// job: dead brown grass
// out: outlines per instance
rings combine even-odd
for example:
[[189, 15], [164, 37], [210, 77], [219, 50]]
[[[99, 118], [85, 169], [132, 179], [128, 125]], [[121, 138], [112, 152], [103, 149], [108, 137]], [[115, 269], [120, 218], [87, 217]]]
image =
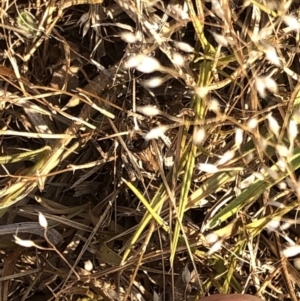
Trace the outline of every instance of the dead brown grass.
[[201, 296], [217, 293], [252, 293], [266, 300], [300, 300], [300, 293], [298, 212], [300, 151], [298, 143], [299, 103], [299, 1], [281, 3], [248, 1], [148, 1], [134, 0], [16, 1], [1, 1], [0, 44], [1, 145], [0, 236], [0, 300], [156, 300], [195, 300]]

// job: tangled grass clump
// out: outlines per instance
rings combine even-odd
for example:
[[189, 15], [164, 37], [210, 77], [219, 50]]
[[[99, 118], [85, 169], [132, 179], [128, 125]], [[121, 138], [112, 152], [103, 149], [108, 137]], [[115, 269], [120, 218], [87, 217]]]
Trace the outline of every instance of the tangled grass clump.
[[270, 1], [189, 0], [179, 1], [88, 0], [2, 2], [0, 44], [1, 108], [0, 267], [1, 300], [180, 300], [198, 300], [207, 295], [209, 300], [222, 300], [218, 294], [238, 293], [230, 297], [239, 300], [256, 300], [253, 294], [264, 300], [300, 300], [298, 207], [300, 152], [298, 134], [300, 100], [299, 67], [299, 1], [276, 2]]

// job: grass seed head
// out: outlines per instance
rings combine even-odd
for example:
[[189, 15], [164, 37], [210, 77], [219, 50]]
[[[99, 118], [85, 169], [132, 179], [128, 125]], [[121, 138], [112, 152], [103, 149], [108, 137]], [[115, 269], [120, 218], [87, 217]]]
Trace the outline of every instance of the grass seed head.
[[291, 143], [293, 143], [298, 134], [298, 129], [297, 124], [295, 120], [291, 119], [289, 122], [288, 129], [288, 136]]
[[194, 144], [197, 145], [202, 144], [204, 142], [206, 135], [204, 128], [198, 128], [198, 129], [194, 131], [193, 140]]
[[91, 272], [93, 269], [93, 262], [92, 264], [91, 260], [88, 260], [84, 262], [84, 267], [86, 271]]
[[281, 62], [281, 61], [278, 56], [275, 48], [270, 45], [266, 43], [264, 43], [264, 52], [266, 56], [267, 59], [273, 64], [280, 67], [282, 65]]
[[272, 114], [269, 114], [268, 117], [268, 122], [270, 129], [275, 136], [278, 137], [279, 135], [280, 127], [278, 123], [274, 117], [273, 118]]
[[224, 11], [221, 5], [220, 1], [216, 0], [211, 0], [212, 7], [212, 11], [221, 19], [224, 19]]
[[187, 10], [187, 6], [185, 4], [182, 8], [180, 5], [170, 5], [168, 6], [170, 11], [176, 14], [178, 18], [180, 18], [182, 20], [190, 20], [190, 18]]
[[135, 43], [141, 40], [141, 35], [136, 34], [131, 32], [123, 32], [122, 34], [121, 32], [121, 37], [125, 42], [130, 44]]
[[209, 91], [207, 87], [196, 87], [195, 89], [195, 93], [201, 98], [205, 98], [207, 95]]
[[155, 88], [161, 86], [163, 84], [164, 80], [160, 77], [153, 77], [153, 78], [143, 81], [143, 84], [147, 87], [151, 88]]
[[283, 20], [286, 25], [287, 25], [290, 30], [298, 31], [300, 28], [300, 26], [299, 22], [296, 17], [289, 15], [285, 15], [284, 17], [283, 15]]
[[183, 56], [179, 53], [177, 52], [173, 52], [172, 56], [172, 60], [173, 64], [180, 66], [184, 66], [185, 62], [185, 60]]
[[207, 251], [207, 255], [211, 255], [215, 253], [221, 249], [222, 245], [222, 241], [220, 240], [216, 242], [210, 247], [208, 253]]
[[151, 130], [146, 134], [145, 138], [146, 140], [157, 139], [161, 137], [166, 132], [168, 128], [165, 126], [158, 126], [160, 127], [156, 127]]
[[290, 156], [291, 156], [291, 154], [287, 147], [285, 145], [277, 144], [276, 146], [276, 150], [279, 156], [282, 157], [286, 158]]
[[255, 118], [251, 118], [247, 123], [247, 127], [250, 129], [254, 129], [256, 128], [258, 124], [258, 120]]
[[136, 68], [138, 71], [146, 73], [150, 73], [159, 70], [161, 66], [158, 60], [152, 57], [141, 54], [137, 54], [139, 55], [131, 56], [130, 56], [128, 60], [124, 63], [124, 67], [125, 69]]
[[211, 31], [212, 34], [214, 38], [218, 45], [225, 47], [228, 47], [229, 43], [228, 39], [223, 35], [221, 35]]
[[278, 92], [278, 88], [277, 84], [272, 78], [268, 77], [257, 77], [255, 80], [255, 86], [259, 95], [261, 98], [265, 98], [267, 95], [267, 90], [269, 90], [273, 94]]
[[148, 105], [146, 106], [138, 106], [137, 108], [137, 112], [139, 112], [147, 116], [156, 116], [160, 114], [161, 114], [161, 112], [157, 107]]
[[235, 131], [235, 144], [237, 148], [241, 148], [240, 147], [243, 142], [243, 130], [239, 128], [238, 127]]
[[228, 150], [230, 151], [225, 152], [218, 163], [218, 165], [222, 165], [226, 163], [232, 159], [235, 155], [235, 150]]
[[290, 246], [282, 250], [283, 256], [287, 257], [287, 258], [295, 256], [299, 254], [300, 252], [300, 246], [298, 245], [293, 245], [291, 246]]
[[270, 232], [274, 231], [279, 228], [280, 224], [280, 217], [279, 219], [277, 218], [273, 218], [272, 220], [268, 222], [267, 226], [267, 230]]
[[198, 169], [202, 172], [211, 173], [217, 173], [219, 171], [218, 167], [214, 166], [216, 165], [205, 163], [201, 163], [198, 165]]
[[35, 245], [35, 243], [33, 241], [29, 240], [24, 240], [15, 235], [14, 234], [15, 243], [19, 245], [27, 248], [34, 247]]
[[180, 50], [187, 53], [192, 53], [194, 52], [194, 48], [187, 43], [184, 42], [174, 41], [174, 46]]
[[213, 100], [212, 98], [208, 104], [208, 109], [213, 112], [217, 113], [220, 112], [220, 106], [219, 101], [213, 98]]
[[38, 216], [40, 226], [44, 228], [45, 230], [48, 226], [48, 223], [44, 215], [40, 212], [39, 211]]

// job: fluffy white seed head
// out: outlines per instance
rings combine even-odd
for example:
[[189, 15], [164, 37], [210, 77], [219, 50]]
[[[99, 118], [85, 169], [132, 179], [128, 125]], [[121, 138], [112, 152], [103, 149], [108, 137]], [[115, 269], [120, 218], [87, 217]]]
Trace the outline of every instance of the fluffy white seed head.
[[286, 190], [287, 188], [287, 183], [285, 182], [279, 182], [277, 185], [280, 190]]
[[282, 157], [289, 157], [291, 155], [289, 150], [288, 149], [285, 145], [278, 144], [277, 146], [276, 144], [276, 150], [279, 156]]
[[281, 231], [285, 231], [289, 229], [292, 225], [292, 224], [288, 222], [283, 222], [285, 223], [281, 224], [280, 229]]
[[300, 257], [296, 258], [293, 260], [293, 264], [296, 269], [299, 270], [300, 270], [300, 258], [298, 258]]
[[224, 11], [220, 3], [220, 1], [216, 0], [211, 0], [212, 6], [212, 10], [220, 19], [224, 19]]
[[188, 9], [186, 5], [182, 6], [184, 7], [182, 8], [178, 5], [170, 5], [168, 6], [170, 10], [176, 14], [181, 20], [189, 20], [190, 18], [189, 19]]
[[235, 153], [235, 151], [234, 150], [230, 150], [224, 153], [226, 154], [223, 155], [218, 163], [218, 165], [222, 165], [229, 161], [234, 157]]
[[172, 55], [172, 60], [173, 64], [177, 65], [178, 66], [184, 66], [185, 62], [185, 60], [183, 56], [179, 53], [178, 52], [174, 52]]
[[38, 216], [40, 226], [46, 229], [48, 227], [48, 223], [44, 215], [40, 212], [39, 211]]
[[250, 129], [254, 129], [256, 128], [258, 124], [258, 120], [255, 118], [251, 118], [247, 123], [247, 127]]
[[123, 32], [122, 34], [121, 32], [121, 37], [125, 42], [130, 43], [135, 43], [141, 39], [141, 35], [131, 32]]
[[194, 48], [188, 44], [184, 42], [175, 41], [174, 43], [175, 47], [182, 51], [186, 52], [187, 53], [192, 53], [194, 52]]
[[141, 54], [137, 54], [139, 55], [131, 56], [130, 56], [128, 60], [124, 63], [124, 67], [125, 69], [134, 68], [141, 72], [148, 73], [150, 73], [159, 70], [161, 66], [158, 60], [152, 57]]
[[143, 84], [147, 87], [151, 88], [155, 88], [161, 86], [164, 81], [161, 77], [154, 77], [152, 78], [151, 78], [147, 80], [143, 81]]
[[291, 119], [289, 122], [288, 129], [288, 135], [290, 142], [294, 142], [294, 141], [298, 134], [298, 129], [297, 124], [295, 120]]
[[212, 244], [218, 241], [219, 240], [219, 236], [215, 233], [214, 232], [207, 234], [205, 237], [206, 241], [210, 244]]
[[204, 98], [205, 98], [209, 91], [207, 87], [197, 87], [195, 90], [195, 92], [199, 97]]
[[211, 255], [215, 253], [216, 252], [221, 249], [222, 245], [222, 241], [220, 240], [218, 241], [212, 245], [207, 253], [207, 255]]
[[21, 239], [15, 235], [14, 234], [15, 243], [21, 246], [25, 247], [29, 248], [27, 247], [31, 247], [35, 246], [34, 242], [30, 240], [25, 240]]
[[274, 94], [278, 92], [278, 87], [276, 82], [275, 81], [275, 80], [270, 77], [265, 77], [264, 80], [266, 88], [272, 93]]
[[206, 163], [201, 163], [198, 165], [198, 169], [203, 172], [210, 173], [217, 173], [219, 170], [215, 165]]
[[90, 272], [91, 270], [92, 272], [93, 267], [93, 263], [89, 260], [88, 260], [84, 262], [84, 266], [85, 270]]
[[260, 96], [260, 97], [264, 98], [268, 95], [266, 93], [268, 89], [273, 94], [278, 92], [278, 88], [277, 84], [272, 78], [268, 77], [257, 77], [255, 80], [255, 84], [257, 91]]
[[282, 18], [285, 24], [287, 25], [288, 29], [296, 31], [298, 31], [300, 27], [298, 20], [294, 16], [290, 15], [284, 15]]
[[199, 144], [203, 143], [204, 139], [205, 139], [206, 135], [204, 128], [200, 128], [196, 130], [195, 129], [193, 136], [193, 141], [195, 145], [199, 145]]
[[235, 146], [236, 144], [237, 148], [241, 148], [240, 147], [243, 142], [243, 130], [241, 128], [237, 128], [235, 131]]
[[259, 32], [255, 34], [255, 32], [252, 36], [252, 40], [255, 42], [258, 42], [266, 40], [272, 35], [273, 31], [271, 27], [269, 26], [267, 27], [262, 28]]
[[160, 127], [156, 127], [151, 130], [146, 134], [145, 138], [146, 140], [157, 139], [164, 135], [164, 134], [167, 130], [168, 128], [165, 126], [158, 126]]
[[228, 42], [225, 37], [224, 35], [221, 35], [214, 32], [211, 32], [214, 38], [217, 43], [218, 44], [224, 47], [227, 47], [228, 46]]
[[265, 43], [264, 46], [264, 52], [266, 56], [266, 57], [270, 62], [276, 66], [281, 66], [281, 62], [278, 56], [275, 48], [270, 45]]
[[287, 166], [286, 161], [285, 159], [279, 159], [276, 163], [276, 164], [280, 171], [285, 172], [287, 170]]
[[283, 255], [288, 258], [291, 257], [298, 255], [300, 252], [300, 246], [296, 245], [291, 245], [293, 246], [290, 246], [282, 250]]
[[269, 231], [273, 231], [279, 228], [280, 224], [280, 217], [279, 219], [277, 218], [273, 218], [272, 220], [268, 222], [267, 226], [267, 230]]
[[149, 105], [145, 106], [138, 106], [137, 108], [137, 112], [139, 112], [147, 116], [156, 116], [160, 114], [161, 114], [161, 112], [157, 107]]
[[208, 108], [209, 110], [214, 112], [217, 113], [220, 111], [220, 105], [218, 101], [219, 100], [213, 99], [211, 99], [209, 103]]
[[278, 137], [280, 129], [280, 127], [278, 123], [274, 117], [273, 118], [272, 114], [269, 114], [268, 117], [268, 122], [270, 129], [275, 136]]

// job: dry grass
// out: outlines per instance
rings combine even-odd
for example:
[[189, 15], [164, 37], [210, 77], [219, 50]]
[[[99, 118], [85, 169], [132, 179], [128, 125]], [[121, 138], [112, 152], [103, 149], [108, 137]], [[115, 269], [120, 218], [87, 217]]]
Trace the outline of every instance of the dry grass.
[[271, 2], [211, 0], [157, 1], [128, 0], [17, 2], [7, 1], [1, 3], [0, 77], [1, 109], [0, 271], [0, 300], [140, 300], [194, 300], [208, 294], [237, 292], [257, 295], [266, 300], [300, 300], [300, 293], [298, 208], [300, 152], [298, 134], [300, 93], [299, 74], [299, 1]]

